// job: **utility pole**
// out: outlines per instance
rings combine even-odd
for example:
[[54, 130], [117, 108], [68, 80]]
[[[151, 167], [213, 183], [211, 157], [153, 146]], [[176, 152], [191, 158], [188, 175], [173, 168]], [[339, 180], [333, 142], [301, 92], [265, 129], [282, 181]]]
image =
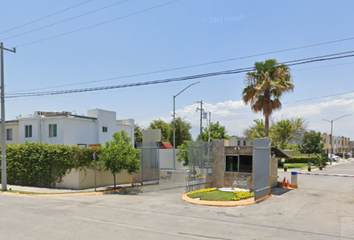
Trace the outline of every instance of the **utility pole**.
[[7, 175], [6, 156], [6, 138], [5, 117], [5, 99], [4, 78], [4, 50], [16, 53], [16, 48], [10, 49], [4, 48], [3, 43], [2, 41], [0, 46], [1, 50], [1, 100], [1, 175], [2, 175], [1, 179], [2, 187], [2, 191], [6, 191], [7, 189]]
[[197, 107], [197, 111], [200, 110], [200, 141], [202, 141], [203, 137], [202, 138], [203, 129], [202, 125], [203, 113], [203, 106], [202, 108], [203, 104], [203, 101], [201, 100], [200, 102], [198, 101], [197, 103], [201, 103], [200, 104], [200, 108]]

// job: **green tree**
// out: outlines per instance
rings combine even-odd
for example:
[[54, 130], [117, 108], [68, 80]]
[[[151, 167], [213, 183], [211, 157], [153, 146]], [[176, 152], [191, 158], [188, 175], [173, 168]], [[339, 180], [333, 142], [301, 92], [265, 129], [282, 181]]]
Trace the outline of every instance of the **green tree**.
[[265, 136], [265, 127], [264, 123], [262, 119], [255, 119], [253, 120], [255, 124], [252, 126], [251, 126], [244, 130], [244, 136], [252, 141], [250, 142], [253, 143], [253, 139], [256, 138], [266, 137]]
[[298, 135], [298, 133], [305, 130], [305, 126], [304, 121], [302, 118], [296, 118], [292, 119], [287, 119], [278, 121], [271, 127], [270, 132], [270, 137], [272, 141], [272, 144], [275, 145], [279, 146], [284, 149], [285, 149], [290, 140], [294, 138]]
[[[190, 123], [183, 121], [184, 120], [180, 117], [177, 117], [175, 121], [175, 130], [176, 148], [178, 148], [184, 141], [188, 140], [186, 141], [192, 140], [192, 136], [190, 132], [190, 130], [192, 127]], [[173, 122], [172, 120], [169, 126], [170, 126], [169, 142], [173, 145]]]
[[[230, 139], [230, 137], [231, 136], [227, 135], [227, 131], [225, 130], [225, 126], [220, 125], [219, 121], [218, 121], [215, 123], [211, 122], [210, 125], [210, 139]], [[208, 141], [209, 128], [205, 127], [203, 132], [202, 135], [202, 141]], [[199, 141], [200, 139], [200, 133], [197, 138]]]
[[140, 150], [134, 149], [131, 143], [131, 139], [123, 129], [121, 132], [117, 132], [113, 134], [113, 141], [108, 142], [100, 148], [99, 160], [103, 164], [104, 170], [111, 172], [114, 178], [114, 188], [116, 188], [116, 174], [118, 174], [125, 170], [130, 174], [136, 173], [139, 169], [140, 154]]
[[245, 104], [251, 104], [251, 109], [255, 112], [262, 112], [265, 117], [265, 137], [269, 136], [269, 121], [270, 117], [274, 111], [281, 108], [280, 96], [285, 92], [293, 91], [294, 86], [291, 80], [290, 70], [287, 66], [283, 64], [279, 65], [275, 59], [269, 59], [264, 62], [254, 62], [255, 72], [248, 72], [246, 76], [245, 82], [246, 86], [242, 92], [243, 100]]
[[[169, 142], [169, 141], [170, 139], [170, 125], [164, 121], [160, 119], [158, 120], [154, 120], [154, 121], [150, 123], [149, 130], [154, 129], [161, 129], [161, 141], [164, 142]], [[171, 141], [170, 141], [171, 144], [173, 142]]]
[[[292, 118], [290, 119], [280, 120], [272, 124], [269, 130], [269, 136], [271, 140], [273, 145], [277, 145], [284, 149], [286, 149], [291, 139], [299, 140], [306, 128], [306, 123], [304, 119], [300, 118]], [[252, 143], [254, 138], [265, 137], [265, 125], [262, 119], [255, 119], [254, 122], [255, 124], [251, 126], [244, 131], [244, 136], [250, 139]]]
[[323, 144], [323, 139], [320, 132], [311, 131], [309, 132], [305, 132], [304, 136], [303, 137], [302, 142], [299, 146], [299, 149], [301, 153], [310, 155], [311, 154], [320, 154], [323, 152], [324, 142]]
[[180, 163], [181, 161], [185, 162], [182, 164], [185, 166], [187, 166], [189, 162], [188, 154], [189, 156], [188, 146], [188, 142], [186, 139], [181, 145], [176, 148], [178, 148], [177, 152], [176, 156], [177, 154], [177, 159]]
[[135, 143], [140, 142], [142, 142], [142, 131], [145, 129], [137, 124], [135, 124], [134, 127], [134, 137]]

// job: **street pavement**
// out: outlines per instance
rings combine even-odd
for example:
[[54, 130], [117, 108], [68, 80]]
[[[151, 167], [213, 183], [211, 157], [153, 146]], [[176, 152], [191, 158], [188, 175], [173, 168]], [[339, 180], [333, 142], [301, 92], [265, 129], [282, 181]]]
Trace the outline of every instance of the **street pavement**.
[[[182, 189], [146, 193], [135, 195], [114, 194], [86, 196], [69, 196], [41, 197], [8, 195], [0, 194], [0, 239], [96, 239], [145, 239], [149, 240], [166, 239], [221, 239], [225, 240], [238, 239], [354, 239], [354, 178], [307, 175], [299, 175], [298, 180], [299, 189], [290, 190], [255, 205], [235, 207], [213, 207], [194, 205], [181, 200]], [[354, 175], [354, 161], [327, 167], [323, 172], [328, 172]], [[291, 172], [280, 172], [280, 180], [284, 177], [290, 178]]]

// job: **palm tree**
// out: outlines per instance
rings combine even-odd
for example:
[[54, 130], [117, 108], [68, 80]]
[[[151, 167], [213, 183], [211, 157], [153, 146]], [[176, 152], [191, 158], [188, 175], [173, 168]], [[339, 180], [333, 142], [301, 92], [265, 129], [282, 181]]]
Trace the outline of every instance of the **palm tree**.
[[254, 62], [255, 72], [248, 72], [246, 76], [245, 82], [246, 86], [242, 92], [243, 100], [246, 104], [250, 103], [252, 111], [257, 112], [262, 112], [265, 117], [265, 136], [268, 137], [269, 135], [269, 119], [274, 110], [281, 109], [281, 105], [280, 98], [284, 92], [288, 92], [293, 91], [294, 87], [293, 83], [291, 81], [290, 68], [283, 64], [278, 65], [276, 59], [269, 59], [264, 62]]

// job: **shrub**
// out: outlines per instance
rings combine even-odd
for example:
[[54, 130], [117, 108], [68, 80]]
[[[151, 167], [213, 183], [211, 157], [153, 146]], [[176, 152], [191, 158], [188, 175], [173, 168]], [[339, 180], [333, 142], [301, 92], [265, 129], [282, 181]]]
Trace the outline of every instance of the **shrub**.
[[254, 197], [254, 194], [251, 193], [246, 191], [235, 191], [234, 194], [237, 195], [233, 198], [231, 199], [234, 201], [238, 201], [242, 199], [246, 199], [249, 198]]
[[91, 149], [82, 148], [77, 146], [57, 145], [51, 145], [44, 143], [31, 143], [27, 142], [22, 144], [11, 144], [7, 145], [7, 167], [8, 183], [13, 184], [44, 186], [52, 187], [58, 182], [60, 182], [65, 175], [72, 169], [80, 169], [93, 166], [92, 153]]
[[208, 192], [217, 190], [217, 188], [204, 188], [206, 189], [202, 189], [194, 191], [188, 192], [188, 195], [199, 193]]

